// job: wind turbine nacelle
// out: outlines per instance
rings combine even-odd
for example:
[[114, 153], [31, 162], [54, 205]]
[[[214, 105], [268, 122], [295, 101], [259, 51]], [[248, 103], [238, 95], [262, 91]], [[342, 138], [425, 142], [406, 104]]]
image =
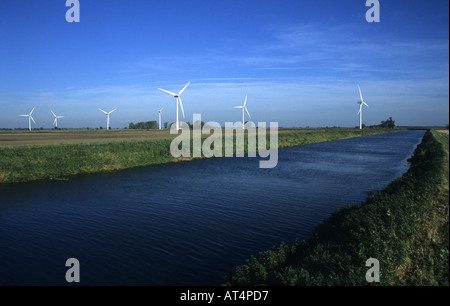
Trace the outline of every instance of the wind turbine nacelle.
[[358, 101], [357, 104], [362, 104], [362, 101]]

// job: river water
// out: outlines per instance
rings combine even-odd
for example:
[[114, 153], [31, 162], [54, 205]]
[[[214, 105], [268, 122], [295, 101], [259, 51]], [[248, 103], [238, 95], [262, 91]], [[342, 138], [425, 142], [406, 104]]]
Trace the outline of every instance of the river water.
[[296, 239], [308, 238], [316, 226], [329, 216], [335, 209], [349, 203], [359, 203], [365, 200], [368, 194], [381, 189], [406, 171], [409, 165], [407, 161], [422, 138], [424, 131], [406, 131], [289, 148], [279, 150], [278, 166], [273, 169], [259, 169], [259, 158], [218, 158], [132, 169], [112, 173], [77, 176], [66, 181], [50, 181], [0, 185], [0, 285], [66, 285], [66, 259], [75, 258], [80, 262], [80, 285], [220, 285], [224, 276], [247, 258], [282, 242], [292, 243]]

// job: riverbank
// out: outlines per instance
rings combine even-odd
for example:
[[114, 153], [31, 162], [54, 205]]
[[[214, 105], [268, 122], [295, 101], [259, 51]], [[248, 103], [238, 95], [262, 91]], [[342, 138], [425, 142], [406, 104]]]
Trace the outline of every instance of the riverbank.
[[443, 130], [439, 131], [433, 131], [433, 135], [443, 146], [445, 153], [444, 165], [442, 169], [441, 180], [437, 186], [435, 194], [430, 204], [430, 208], [424, 218], [419, 230], [419, 235], [411, 243], [408, 247], [408, 254], [404, 263], [397, 269], [396, 273], [395, 284], [402, 285], [418, 285], [422, 286], [437, 285], [449, 285], [449, 183], [449, 135], [448, 130]]
[[[8, 139], [9, 143], [20, 142], [15, 146], [10, 145], [0, 148], [0, 183], [8, 183], [25, 182], [39, 180], [66, 179], [75, 175], [106, 172], [138, 167], [189, 160], [189, 158], [175, 159], [170, 153], [170, 144], [176, 135], [172, 135], [165, 131], [148, 133], [115, 131], [101, 132], [92, 131], [84, 132], [51, 132], [30, 134], [10, 133], [1, 139]], [[390, 132], [394, 130], [368, 130], [338, 129], [288, 129], [290, 130], [279, 130], [278, 143], [279, 148], [358, 137]], [[35, 145], [27, 145], [30, 141], [34, 141]], [[269, 132], [266, 139], [270, 137]]]
[[395, 180], [383, 190], [370, 197], [362, 204], [343, 207], [332, 214], [328, 220], [316, 228], [315, 234], [310, 239], [290, 245], [283, 243], [279, 246], [252, 257], [225, 278], [224, 285], [311, 285], [315, 286], [332, 285], [368, 285], [365, 276], [369, 268], [364, 265], [369, 258], [376, 258], [380, 264], [380, 282], [371, 284], [392, 285], [448, 285], [449, 241], [448, 224], [448, 134], [439, 134], [435, 131], [428, 131], [410, 159], [411, 167], [402, 177]]

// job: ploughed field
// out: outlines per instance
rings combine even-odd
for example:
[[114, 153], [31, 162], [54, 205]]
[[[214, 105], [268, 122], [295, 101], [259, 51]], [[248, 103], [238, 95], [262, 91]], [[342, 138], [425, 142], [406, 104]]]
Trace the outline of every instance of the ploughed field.
[[155, 130], [151, 131], [141, 130], [109, 130], [82, 130], [70, 131], [65, 130], [61, 131], [25, 131], [0, 132], [0, 147], [13, 146], [51, 145], [58, 144], [76, 144], [81, 143], [104, 142], [116, 141], [135, 140], [164, 139], [176, 137], [176, 135], [171, 135], [168, 130]]
[[[0, 147], [21, 146], [46, 145], [65, 144], [93, 143], [119, 141], [136, 140], [167, 139], [175, 138], [177, 134], [170, 134], [170, 130], [81, 130], [35, 130], [33, 131], [0, 131]], [[279, 135], [295, 132], [296, 133], [309, 133], [313, 132], [340, 131], [360, 131], [356, 129], [279, 129]]]

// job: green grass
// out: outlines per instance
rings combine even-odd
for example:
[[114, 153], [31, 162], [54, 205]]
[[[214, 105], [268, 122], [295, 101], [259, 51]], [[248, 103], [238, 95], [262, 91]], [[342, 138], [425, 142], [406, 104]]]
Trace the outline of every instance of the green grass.
[[307, 130], [293, 131], [289, 130], [285, 131], [281, 131], [279, 134], [279, 148], [323, 142], [339, 140], [349, 138], [367, 136], [378, 134], [387, 133], [401, 130], [391, 130], [387, 129], [383, 130], [376, 129], [372, 130], [368, 129], [369, 130], [329, 129], [321, 129], [319, 130]]
[[404, 264], [398, 268], [395, 283], [403, 285], [449, 285], [449, 178], [449, 134], [436, 131], [432, 131], [433, 135], [442, 146], [445, 153], [444, 165], [441, 169], [439, 183], [436, 187], [435, 195], [430, 204], [430, 208], [426, 215], [420, 227], [419, 234], [411, 243], [408, 247], [408, 254]]
[[134, 141], [127, 141], [107, 143], [57, 145], [22, 147], [0, 148], [0, 182], [4, 183], [21, 182], [43, 179], [58, 179], [80, 174], [96, 173], [142, 166], [152, 165], [170, 162], [174, 160], [170, 153], [170, 139], [162, 140]]
[[[23, 146], [0, 147], [0, 183], [11, 183], [37, 180], [66, 178], [74, 175], [105, 172], [136, 167], [153, 165], [191, 159], [187, 158], [174, 159], [170, 153], [170, 144], [173, 139], [165, 138], [161, 139], [136, 140], [84, 143]], [[279, 135], [279, 148], [285, 147], [363, 136], [389, 132], [388, 130], [357, 130], [335, 129], [324, 130], [280, 130]], [[52, 142], [52, 135], [59, 135], [63, 132], [54, 134], [48, 132], [44, 142]], [[114, 133], [107, 132], [109, 137], [116, 137]], [[267, 140], [271, 135], [267, 133]], [[77, 135], [79, 141], [81, 136]], [[223, 151], [225, 146], [223, 140]], [[266, 144], [269, 145], [269, 139]]]
[[[316, 228], [315, 234], [310, 239], [290, 245], [283, 243], [279, 246], [250, 258], [225, 278], [224, 285], [311, 285], [315, 286], [332, 285], [367, 285], [365, 275], [368, 268], [364, 266], [367, 259], [376, 258], [380, 263], [380, 285], [416, 284], [420, 283], [448, 285], [448, 134], [446, 139], [447, 150], [440, 135], [428, 131], [410, 159], [411, 167], [402, 177], [395, 180], [383, 190], [369, 198], [361, 205], [349, 205], [338, 210], [325, 222]], [[430, 275], [428, 281], [417, 282], [409, 273], [411, 266], [406, 263], [414, 258], [412, 254], [419, 246], [426, 255], [430, 250], [430, 244], [426, 245], [420, 238], [427, 223], [435, 223], [436, 219], [427, 220], [441, 188], [447, 184], [447, 198], [437, 199], [447, 211], [447, 223], [443, 222], [437, 227], [443, 230], [435, 235], [435, 239], [440, 238], [432, 256], [420, 259], [429, 264]], [[417, 268], [417, 261], [412, 266]]]

